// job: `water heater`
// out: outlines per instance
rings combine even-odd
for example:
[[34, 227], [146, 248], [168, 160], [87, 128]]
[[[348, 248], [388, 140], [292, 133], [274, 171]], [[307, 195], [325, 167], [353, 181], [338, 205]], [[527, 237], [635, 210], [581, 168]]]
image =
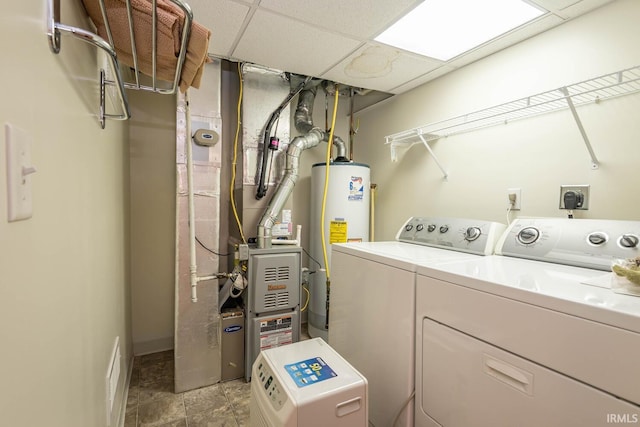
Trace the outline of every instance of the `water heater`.
[[326, 163], [313, 164], [311, 176], [311, 212], [310, 235], [311, 257], [323, 267], [319, 267], [314, 261], [316, 273], [312, 275], [308, 313], [308, 331], [310, 336], [328, 340], [327, 295], [325, 263], [322, 246], [322, 227], [324, 227], [328, 262], [330, 267], [331, 244], [369, 240], [370, 198], [370, 169], [368, 165], [350, 162], [334, 162], [329, 165], [329, 179], [325, 207], [324, 223], [321, 225], [321, 218], [326, 172]]

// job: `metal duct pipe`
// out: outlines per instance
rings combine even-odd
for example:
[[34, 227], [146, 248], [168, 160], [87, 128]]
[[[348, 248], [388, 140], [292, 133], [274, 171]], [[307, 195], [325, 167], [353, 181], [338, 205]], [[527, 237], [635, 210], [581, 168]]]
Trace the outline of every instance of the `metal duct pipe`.
[[[313, 108], [317, 91], [317, 86], [320, 82], [311, 82], [311, 86], [301, 91], [298, 96], [298, 103], [294, 115], [294, 122], [296, 129], [305, 135], [295, 137], [289, 145], [286, 154], [285, 174], [258, 225], [257, 235], [258, 239], [258, 248], [270, 248], [272, 244], [272, 228], [276, 221], [277, 217], [293, 190], [299, 176], [299, 159], [302, 152], [307, 149], [315, 147], [322, 141], [328, 141], [329, 134], [318, 127], [314, 127], [312, 118]], [[346, 157], [346, 145], [342, 139], [334, 135], [333, 142], [337, 150], [336, 161], [349, 161]]]
[[[317, 86], [313, 86], [300, 92], [297, 107], [294, 116], [294, 123], [297, 130], [301, 133], [305, 134], [315, 127], [314, 126], [312, 117], [315, 98], [317, 91]], [[334, 135], [333, 144], [337, 149], [336, 161], [346, 161], [348, 160], [346, 156], [347, 152], [345, 142], [339, 137]], [[318, 82], [314, 83], [317, 85]]]
[[306, 135], [295, 137], [289, 145], [286, 154], [286, 163], [285, 174], [281, 181], [277, 190], [270, 202], [258, 225], [258, 248], [270, 248], [272, 236], [271, 232], [278, 215], [292, 192], [299, 176], [299, 159], [302, 151], [316, 146], [326, 138], [325, 132], [318, 128], [312, 128]]
[[335, 161], [340, 162], [346, 162], [350, 160], [346, 157], [346, 145], [344, 141], [339, 137], [334, 135], [333, 144], [336, 148], [336, 154]]
[[309, 132], [314, 128], [312, 116], [315, 97], [317, 92], [317, 88], [315, 86], [300, 92], [297, 107], [294, 116], [294, 120], [295, 128], [301, 133], [305, 134]]

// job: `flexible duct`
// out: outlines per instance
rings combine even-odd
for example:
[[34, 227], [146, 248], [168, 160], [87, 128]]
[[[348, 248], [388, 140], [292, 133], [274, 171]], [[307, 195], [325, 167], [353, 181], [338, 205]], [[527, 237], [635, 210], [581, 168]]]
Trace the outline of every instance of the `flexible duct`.
[[270, 248], [272, 235], [271, 232], [276, 220], [286, 201], [292, 192], [299, 176], [299, 159], [302, 151], [317, 146], [325, 137], [325, 132], [318, 128], [312, 128], [306, 135], [295, 137], [288, 147], [286, 155], [286, 161], [285, 174], [258, 225], [258, 248]]
[[[322, 141], [326, 141], [329, 135], [320, 128], [314, 127], [312, 117], [314, 100], [317, 90], [317, 83], [311, 87], [300, 92], [297, 107], [293, 117], [296, 129], [305, 135], [295, 137], [289, 145], [286, 154], [285, 174], [259, 223], [257, 233], [259, 248], [271, 248], [272, 228], [276, 221], [277, 217], [293, 190], [299, 176], [299, 161], [301, 153], [305, 150], [315, 147]], [[336, 161], [346, 161], [346, 148], [344, 142], [338, 137], [333, 137], [333, 143], [336, 147], [337, 152]]]

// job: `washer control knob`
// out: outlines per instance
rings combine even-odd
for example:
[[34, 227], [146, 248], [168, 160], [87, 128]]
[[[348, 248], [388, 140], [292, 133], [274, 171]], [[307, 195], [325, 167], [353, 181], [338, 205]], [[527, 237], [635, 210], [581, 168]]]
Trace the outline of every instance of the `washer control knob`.
[[405, 227], [405, 231], [407, 231], [407, 232], [412, 230], [413, 229], [413, 225], [411, 224], [407, 224]]
[[433, 232], [436, 228], [436, 225], [432, 224], [429, 224], [427, 227], [427, 231], [429, 232]]
[[635, 248], [638, 246], [639, 242], [639, 237], [635, 235], [631, 234], [625, 234], [621, 236], [619, 240], [619, 244], [623, 247], [628, 248]]
[[445, 233], [449, 230], [449, 226], [448, 225], [444, 225], [439, 228], [440, 233]]
[[607, 242], [608, 238], [606, 234], [601, 232], [595, 232], [588, 235], [588, 242], [594, 245], [601, 245]]
[[517, 240], [521, 243], [526, 245], [531, 244], [537, 241], [540, 236], [540, 233], [538, 229], [534, 227], [524, 227], [517, 235]]
[[416, 230], [418, 231], [422, 231], [424, 227], [423, 224], [419, 224], [416, 226]]
[[464, 237], [466, 241], [471, 242], [475, 240], [480, 237], [481, 233], [481, 229], [478, 227], [469, 227], [465, 230], [464, 234]]

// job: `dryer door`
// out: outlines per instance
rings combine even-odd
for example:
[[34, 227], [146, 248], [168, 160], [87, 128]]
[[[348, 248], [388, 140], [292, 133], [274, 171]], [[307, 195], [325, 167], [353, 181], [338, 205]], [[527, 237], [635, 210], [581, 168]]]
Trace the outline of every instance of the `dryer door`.
[[455, 330], [424, 317], [419, 328], [417, 368], [417, 396], [416, 426], [433, 426], [432, 420], [445, 427], [484, 427], [507, 426], [532, 427], [546, 426], [579, 427], [591, 425], [605, 425], [612, 420], [627, 416], [631, 420], [639, 418], [640, 408], [596, 389]]

